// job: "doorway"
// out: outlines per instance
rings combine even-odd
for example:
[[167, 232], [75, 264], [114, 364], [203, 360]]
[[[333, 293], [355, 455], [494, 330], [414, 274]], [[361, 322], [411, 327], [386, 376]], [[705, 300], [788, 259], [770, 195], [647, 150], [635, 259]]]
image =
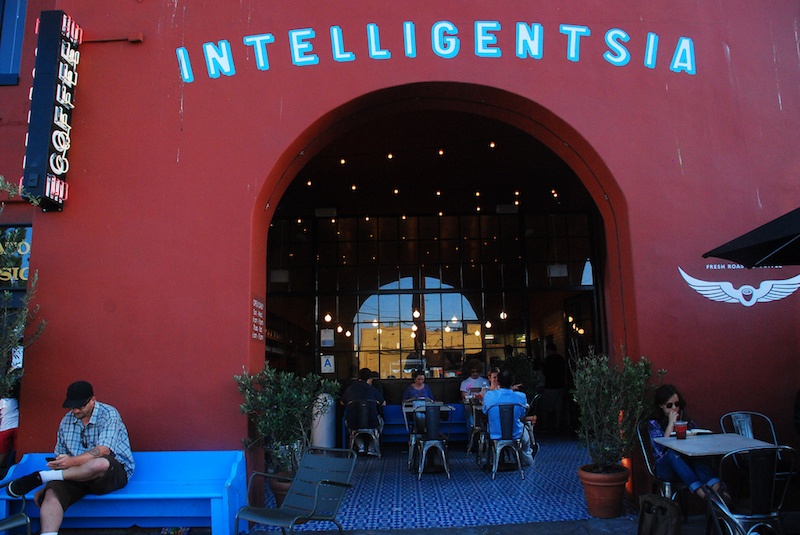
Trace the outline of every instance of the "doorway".
[[407, 378], [413, 368], [422, 368], [431, 378], [460, 376], [467, 361], [478, 357], [486, 367], [502, 360], [508, 350], [537, 359], [543, 357], [545, 340], [554, 340], [563, 354], [574, 344], [603, 347], [604, 321], [601, 283], [606, 251], [602, 218], [591, 195], [573, 169], [536, 137], [502, 121], [460, 110], [401, 110], [365, 119], [333, 138], [302, 167], [284, 193], [269, 225], [267, 263], [267, 358], [273, 366], [301, 372], [320, 371], [321, 357], [333, 357], [337, 378], [350, 378], [364, 365], [380, 373], [382, 378]]

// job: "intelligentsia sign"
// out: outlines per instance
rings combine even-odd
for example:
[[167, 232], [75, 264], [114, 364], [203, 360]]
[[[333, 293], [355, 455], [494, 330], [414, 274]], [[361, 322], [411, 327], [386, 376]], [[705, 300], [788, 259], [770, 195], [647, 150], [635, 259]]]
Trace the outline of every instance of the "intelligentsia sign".
[[[345, 45], [353, 40], [366, 40], [369, 61], [391, 60], [397, 53], [413, 59], [421, 53], [417, 46], [430, 46], [430, 53], [441, 58], [450, 60], [466, 53], [462, 48], [465, 42], [460, 28], [450, 21], [443, 20], [434, 23], [430, 28], [430, 41], [418, 37], [418, 26], [412, 21], [403, 22], [401, 26], [390, 28], [390, 32], [402, 32], [403, 44], [402, 50], [390, 50], [381, 46], [382, 31], [388, 30], [373, 23], [367, 24], [362, 35], [345, 35], [341, 27], [335, 25], [325, 29], [330, 39], [330, 49], [321, 42], [327, 38], [319, 37], [316, 29], [309, 27], [289, 30], [286, 35], [289, 48], [289, 58], [296, 67], [314, 66], [325, 60], [340, 63], [358, 61], [357, 55]], [[545, 48], [545, 29], [542, 24], [517, 22], [514, 31], [514, 55], [521, 60], [542, 60]], [[208, 77], [212, 79], [236, 75], [236, 62], [230, 40], [203, 43], [201, 49]], [[470, 45], [474, 56], [488, 58], [501, 58], [504, 52], [498, 43], [498, 35], [505, 31], [499, 21], [485, 20], [474, 22]], [[629, 49], [630, 36], [624, 29], [612, 28], [605, 31], [602, 37], [607, 48], [601, 57], [611, 65], [622, 67], [629, 64], [634, 56]], [[589, 26], [560, 23], [558, 40], [568, 61], [577, 62], [581, 60], [581, 40], [596, 38]], [[676, 73], [696, 75], [696, 61], [693, 39], [681, 36], [671, 50], [670, 70]], [[270, 69], [270, 46], [277, 41], [273, 33], [244, 35], [241, 42], [250, 49], [257, 69], [264, 72]], [[644, 42], [638, 45], [637, 53], [641, 52], [641, 63], [650, 70], [658, 67], [659, 35], [649, 31]], [[195, 82], [195, 66], [187, 47], [178, 47], [176, 53], [180, 76], [184, 83]]]

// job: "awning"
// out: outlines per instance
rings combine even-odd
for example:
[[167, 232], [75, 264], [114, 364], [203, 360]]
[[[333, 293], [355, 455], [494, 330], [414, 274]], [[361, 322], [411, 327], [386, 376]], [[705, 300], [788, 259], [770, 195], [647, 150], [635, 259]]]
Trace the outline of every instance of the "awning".
[[800, 207], [716, 248], [703, 254], [703, 258], [714, 257], [721, 258], [733, 261], [743, 265], [748, 268], [775, 265], [800, 265]]

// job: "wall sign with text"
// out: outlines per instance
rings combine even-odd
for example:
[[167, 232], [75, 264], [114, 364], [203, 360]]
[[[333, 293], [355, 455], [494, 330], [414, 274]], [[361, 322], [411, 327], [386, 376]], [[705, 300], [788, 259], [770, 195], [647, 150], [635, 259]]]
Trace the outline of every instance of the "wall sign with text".
[[78, 79], [77, 68], [80, 57], [78, 46], [82, 40], [82, 29], [62, 11], [43, 11], [37, 23], [36, 28], [38, 39], [31, 100], [23, 177], [21, 181], [22, 193], [27, 197], [37, 200], [43, 211], [61, 210], [68, 196], [66, 177], [69, 167], [67, 152], [71, 144], [71, 118], [74, 107], [74, 94]]

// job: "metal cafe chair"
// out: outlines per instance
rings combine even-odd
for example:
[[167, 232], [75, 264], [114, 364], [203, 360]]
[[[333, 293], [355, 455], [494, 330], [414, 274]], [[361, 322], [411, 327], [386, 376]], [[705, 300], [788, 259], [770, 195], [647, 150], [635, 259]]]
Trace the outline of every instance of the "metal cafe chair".
[[[240, 508], [235, 515], [234, 533], [240, 533], [239, 524], [242, 520], [281, 528], [283, 534], [287, 528], [292, 533], [296, 524], [311, 520], [333, 522], [342, 534], [342, 526], [335, 518], [345, 493], [350, 486], [350, 481], [356, 462], [356, 454], [353, 450], [311, 447], [304, 451], [297, 471], [286, 496], [278, 509], [260, 506], [248, 505]], [[274, 473], [254, 472], [250, 477], [247, 490], [247, 496], [251, 495], [250, 491], [255, 477], [274, 477]]]
[[[733, 411], [725, 414], [720, 418], [720, 426], [723, 433], [734, 433], [748, 437], [753, 438], [776, 445], [779, 445], [773, 423], [769, 417], [762, 413], [751, 411]], [[786, 462], [779, 457], [778, 462], [778, 468], [776, 476], [779, 480], [788, 480], [792, 474], [790, 470], [787, 470]]]
[[725, 455], [720, 462], [719, 474], [722, 482], [730, 489], [736, 489], [734, 495], [738, 497], [729, 504], [719, 494], [710, 489], [706, 489], [708, 512], [708, 520], [707, 533], [711, 531], [719, 535], [749, 535], [755, 533], [784, 533], [780, 515], [789, 485], [777, 483], [776, 475], [779, 458], [787, 462], [790, 470], [794, 469], [796, 451], [787, 445], [761, 448], [736, 450]]
[[0, 520], [0, 532], [23, 526], [26, 528], [27, 535], [31, 535], [31, 521], [29, 517], [25, 512], [26, 506], [26, 498], [22, 495], [19, 507], [19, 512], [12, 515], [4, 519]]
[[415, 445], [416, 447], [414, 457], [416, 464], [418, 478], [419, 480], [426, 465], [428, 455], [431, 450], [439, 452], [448, 479], [450, 479], [450, 473], [446, 449], [447, 449], [447, 438], [441, 431], [440, 425], [441, 419], [442, 405], [428, 404], [415, 410], [415, 415], [419, 414], [423, 416], [422, 420], [416, 419], [418, 436]]
[[650, 439], [648, 429], [648, 420], [640, 420], [637, 424], [637, 432], [638, 440], [643, 458], [648, 472], [653, 480], [653, 493], [657, 492], [661, 496], [674, 500], [684, 502], [680, 498], [683, 491], [688, 490], [688, 488], [682, 481], [665, 480], [658, 477], [655, 472], [655, 466], [650, 443]]
[[[381, 431], [381, 418], [379, 414], [380, 402], [376, 400], [365, 400], [352, 400], [347, 404], [345, 421], [349, 434], [349, 449], [353, 449], [354, 443], [359, 436], [368, 438], [372, 443], [374, 447], [374, 453], [379, 459], [381, 456], [380, 437]], [[352, 428], [348, 416], [352, 414], [356, 415], [355, 421], [356, 425]], [[365, 443], [365, 452], [371, 455], [368, 443]]]
[[418, 409], [425, 407], [427, 403], [434, 402], [429, 398], [417, 398], [403, 402], [402, 411], [406, 430], [409, 436], [408, 449], [408, 459], [407, 463], [408, 469], [412, 469], [413, 459], [417, 441], [419, 437], [419, 433], [417, 424], [420, 419], [425, 418]]
[[[491, 466], [492, 472], [492, 479], [495, 479], [502, 453], [506, 449], [510, 449], [513, 453], [516, 460], [517, 468], [520, 472], [522, 479], [526, 478], [521, 463], [521, 436], [514, 439], [513, 435], [515, 414], [515, 408], [521, 405], [513, 404], [500, 404], [489, 408], [488, 412], [499, 411], [499, 418], [501, 430], [500, 438], [496, 439], [491, 438], [491, 434], [487, 437], [488, 445], [488, 461]], [[491, 433], [491, 428], [487, 431]]]

